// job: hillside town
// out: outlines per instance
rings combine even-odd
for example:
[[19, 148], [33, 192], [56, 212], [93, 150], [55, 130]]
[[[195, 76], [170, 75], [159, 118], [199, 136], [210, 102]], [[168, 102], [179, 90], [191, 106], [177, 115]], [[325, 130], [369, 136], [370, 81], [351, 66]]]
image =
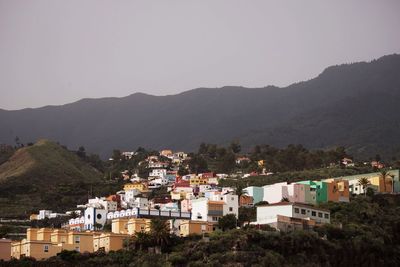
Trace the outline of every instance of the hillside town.
[[[150, 232], [152, 220], [161, 220], [166, 224], [170, 234], [180, 237], [199, 235], [206, 239], [211, 232], [222, 231], [226, 227], [235, 228], [252, 227], [259, 228], [270, 227], [281, 232], [289, 232], [297, 230], [312, 231], [322, 225], [331, 223], [331, 211], [320, 206], [329, 202], [350, 202], [352, 196], [363, 195], [370, 191], [376, 194], [397, 194], [400, 189], [398, 169], [317, 180], [303, 180], [295, 182], [281, 182], [260, 186], [249, 185], [245, 187], [237, 186], [222, 186], [220, 182], [231, 178], [232, 174], [208, 172], [204, 173], [190, 173], [178, 175], [180, 168], [184, 167], [189, 158], [188, 153], [163, 150], [156, 155], [149, 156], [138, 164], [148, 169], [148, 177], [144, 178], [127, 170], [120, 173], [124, 182], [120, 190], [110, 195], [88, 198], [87, 202], [77, 205], [76, 209], [65, 212], [49, 210], [40, 210], [30, 216], [29, 221], [43, 221], [59, 218], [62, 222], [60, 229], [53, 226], [38, 228], [29, 227], [26, 231], [26, 237], [20, 240], [0, 239], [0, 259], [7, 260], [14, 258], [32, 257], [36, 259], [45, 259], [55, 256], [65, 250], [92, 253], [97, 251], [108, 252], [124, 249], [128, 239], [140, 233]], [[264, 161], [255, 162], [262, 170], [261, 174], [243, 173], [234, 177], [239, 180], [253, 175], [272, 175], [264, 167]], [[240, 220], [242, 211], [248, 209], [255, 210], [255, 217]], [[121, 152], [120, 157], [132, 160], [136, 152]], [[252, 161], [249, 157], [237, 155], [236, 164]], [[346, 168], [354, 165], [350, 158], [343, 158], [341, 164]], [[384, 167], [381, 163], [374, 161], [368, 164], [378, 170]]]

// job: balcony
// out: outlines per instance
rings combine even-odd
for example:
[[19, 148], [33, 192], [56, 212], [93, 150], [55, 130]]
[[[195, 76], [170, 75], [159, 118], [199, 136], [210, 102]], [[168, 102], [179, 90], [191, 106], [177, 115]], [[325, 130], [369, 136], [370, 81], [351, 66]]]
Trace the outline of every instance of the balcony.
[[208, 216], [223, 216], [223, 211], [221, 210], [209, 210], [208, 212]]

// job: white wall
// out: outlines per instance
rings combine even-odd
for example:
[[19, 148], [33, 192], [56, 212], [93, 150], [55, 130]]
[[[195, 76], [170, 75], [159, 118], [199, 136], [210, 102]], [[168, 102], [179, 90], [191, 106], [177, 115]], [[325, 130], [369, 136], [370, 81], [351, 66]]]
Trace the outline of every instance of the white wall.
[[[292, 210], [293, 216], [291, 217], [300, 218], [309, 218], [314, 220], [319, 223], [330, 223], [330, 213], [331, 212], [318, 209], [311, 207], [297, 206], [295, 203], [293, 206], [293, 212]], [[325, 214], [328, 214], [328, 218], [325, 217]], [[295, 212], [297, 211], [296, 208], [300, 212]], [[319, 216], [321, 213], [322, 217]], [[306, 212], [305, 213], [305, 214], [302, 213]], [[312, 213], [315, 212], [315, 214]]]
[[192, 202], [192, 220], [205, 221], [207, 221], [208, 209], [208, 199], [206, 198], [200, 198], [198, 199], [193, 199]]
[[94, 230], [94, 225], [97, 223], [102, 225], [103, 227], [106, 222], [107, 211], [104, 209], [98, 209], [91, 207], [87, 207], [84, 213], [84, 220], [85, 218], [84, 226], [85, 224], [85, 229], [90, 230]]
[[257, 209], [257, 219], [256, 224], [266, 224], [273, 223], [277, 221], [277, 215], [281, 215], [285, 216], [292, 217], [292, 205], [277, 205], [275, 206], [258, 206]]
[[285, 182], [281, 183], [278, 183], [270, 185], [263, 186], [264, 192], [263, 201], [267, 201], [270, 204], [281, 202], [282, 198], [284, 197], [283, 193], [282, 186], [286, 186], [288, 184]]

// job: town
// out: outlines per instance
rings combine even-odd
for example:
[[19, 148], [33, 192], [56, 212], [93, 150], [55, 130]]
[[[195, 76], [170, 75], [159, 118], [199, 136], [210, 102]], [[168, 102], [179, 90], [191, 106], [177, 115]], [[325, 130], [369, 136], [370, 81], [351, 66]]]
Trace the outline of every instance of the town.
[[[59, 228], [49, 224], [45, 227], [31, 227], [26, 230], [26, 236], [21, 240], [0, 239], [0, 259], [6, 260], [30, 257], [40, 260], [55, 256], [64, 251], [75, 251], [81, 253], [107, 252], [125, 249], [131, 238], [141, 233], [150, 233], [154, 225], [161, 222], [170, 235], [184, 238], [197, 235], [205, 239], [212, 233], [228, 229], [252, 227], [256, 229], [272, 228], [280, 232], [290, 232], [300, 230], [311, 231], [325, 224], [331, 224], [331, 211], [323, 207], [323, 203], [334, 202], [350, 203], [352, 196], [371, 194], [397, 194], [400, 189], [398, 169], [385, 169], [383, 163], [376, 161], [368, 162], [376, 171], [374, 172], [316, 180], [300, 180], [293, 182], [280, 182], [261, 186], [249, 185], [223, 186], [226, 180], [240, 180], [256, 175], [268, 176], [273, 174], [265, 166], [264, 159], [253, 162], [261, 172], [257, 173], [217, 173], [211, 172], [189, 173], [187, 163], [190, 157], [187, 153], [162, 150], [156, 155], [150, 155], [137, 164], [148, 171], [146, 177], [140, 177], [140, 173], [132, 173], [128, 169], [120, 172], [123, 182], [121, 189], [109, 195], [88, 198], [87, 202], [77, 205], [76, 209], [63, 212], [52, 210], [39, 210], [28, 218], [32, 222], [50, 222], [57, 219], [62, 222]], [[110, 161], [133, 159], [138, 152], [117, 152]], [[236, 155], [235, 164], [250, 163], [251, 159], [245, 155]], [[351, 158], [343, 158], [340, 163], [345, 168], [355, 166]]]

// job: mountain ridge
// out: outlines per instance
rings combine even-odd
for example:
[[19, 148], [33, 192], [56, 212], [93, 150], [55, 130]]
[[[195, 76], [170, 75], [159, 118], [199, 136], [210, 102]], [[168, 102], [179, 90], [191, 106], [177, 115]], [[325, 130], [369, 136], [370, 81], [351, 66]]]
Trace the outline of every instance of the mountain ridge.
[[[400, 98], [400, 55], [394, 54], [367, 62], [330, 66], [314, 78], [284, 87], [269, 86], [256, 88], [250, 88], [239, 86], [226, 86], [218, 88], [198, 88], [172, 95], [158, 96], [141, 93], [135, 93], [125, 97], [90, 98], [59, 106], [48, 106], [35, 109], [0, 112], [0, 123], [5, 126], [0, 130], [0, 143], [12, 143], [16, 135], [26, 142], [42, 138], [48, 138], [74, 148], [84, 144], [88, 151], [98, 153], [105, 157], [110, 154], [112, 149], [134, 150], [139, 146], [155, 149], [168, 148], [191, 151], [196, 150], [200, 142], [226, 144], [233, 140], [239, 140], [245, 149], [263, 143], [279, 146], [284, 146], [291, 143], [301, 143], [310, 148], [325, 148], [337, 145], [344, 145], [360, 156], [365, 156], [369, 153], [378, 153], [389, 156], [394, 156], [396, 148], [389, 147], [394, 143], [380, 142], [384, 135], [372, 127], [378, 126], [384, 128], [400, 120], [397, 116], [394, 108], [383, 105], [375, 105], [374, 101], [386, 101], [392, 105]], [[372, 136], [376, 139], [378, 145], [370, 146]], [[396, 142], [392, 134], [388, 134], [390, 142]], [[362, 114], [370, 116], [370, 121], [364, 119]], [[335, 125], [346, 127], [342, 132]], [[390, 131], [400, 132], [397, 126]], [[366, 132], [373, 133], [370, 137]], [[30, 129], [28, 134], [26, 128]]]

